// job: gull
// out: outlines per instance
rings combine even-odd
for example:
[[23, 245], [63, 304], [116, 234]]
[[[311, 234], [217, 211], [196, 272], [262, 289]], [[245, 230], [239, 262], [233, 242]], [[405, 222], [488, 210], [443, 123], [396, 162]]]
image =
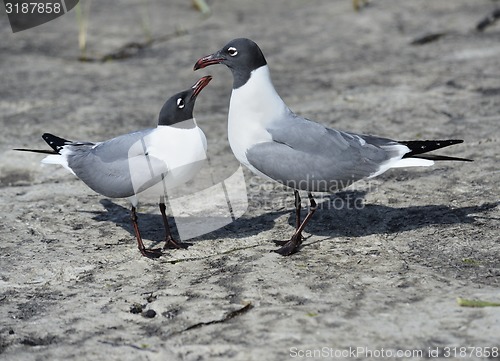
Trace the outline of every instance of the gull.
[[131, 219], [137, 241], [138, 248], [142, 255], [151, 258], [158, 258], [162, 253], [160, 249], [146, 249], [143, 243], [138, 224], [136, 210], [140, 197], [150, 192], [159, 197], [159, 206], [165, 229], [165, 248], [185, 248], [186, 244], [178, 242], [172, 237], [166, 214], [165, 195], [168, 190], [181, 186], [194, 177], [201, 168], [206, 157], [207, 143], [204, 133], [197, 125], [193, 113], [196, 98], [204, 87], [211, 81], [211, 75], [200, 78], [190, 89], [175, 94], [167, 100], [160, 111], [157, 127], [128, 133], [102, 142], [70, 141], [45, 132], [42, 137], [53, 150], [20, 149], [16, 150], [50, 154], [41, 161], [45, 164], [57, 164], [63, 166], [96, 192], [110, 198], [127, 198], [131, 204]]
[[[282, 247], [275, 251], [282, 255], [290, 255], [298, 250], [302, 242], [302, 232], [317, 208], [312, 192], [335, 192], [344, 188], [359, 180], [373, 178], [392, 168], [419, 166], [429, 166], [440, 160], [470, 161], [466, 159], [424, 153], [462, 142], [464, 140], [433, 140], [401, 141], [333, 129], [300, 116], [291, 111], [278, 94], [272, 83], [269, 66], [259, 46], [250, 39], [239, 38], [231, 41], [222, 48], [214, 53], [201, 58], [195, 63], [194, 70], [215, 64], [224, 64], [231, 70], [233, 77], [233, 85], [228, 114], [228, 140], [235, 157], [255, 174], [288, 186], [294, 190], [296, 218], [296, 229], [289, 241], [281, 243]], [[306, 191], [310, 202], [309, 211], [304, 220], [300, 219], [301, 201], [299, 191]]]

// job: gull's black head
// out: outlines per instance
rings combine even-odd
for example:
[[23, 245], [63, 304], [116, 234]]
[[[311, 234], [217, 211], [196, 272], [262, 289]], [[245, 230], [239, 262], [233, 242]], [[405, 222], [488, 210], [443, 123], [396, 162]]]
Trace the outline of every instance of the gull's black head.
[[159, 114], [159, 120], [158, 125], [166, 125], [171, 126], [193, 118], [193, 111], [196, 99], [201, 90], [211, 81], [212, 77], [210, 76], [205, 76], [198, 80], [190, 89], [177, 93], [166, 101]]
[[212, 54], [199, 59], [194, 66], [194, 70], [197, 70], [213, 64], [223, 64], [230, 68], [233, 74], [234, 81], [233, 86], [234, 89], [238, 88], [246, 83], [250, 77], [252, 71], [261, 67], [267, 64], [266, 60], [261, 50], [257, 44], [251, 40], [246, 38], [238, 38], [231, 41], [218, 51]]

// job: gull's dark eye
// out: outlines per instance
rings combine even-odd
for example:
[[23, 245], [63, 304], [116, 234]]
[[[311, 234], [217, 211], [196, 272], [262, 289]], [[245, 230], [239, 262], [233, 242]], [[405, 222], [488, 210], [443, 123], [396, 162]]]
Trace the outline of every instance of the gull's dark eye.
[[237, 55], [238, 53], [237, 49], [234, 47], [229, 47], [228, 50], [227, 49], [229, 55], [233, 57]]
[[183, 98], [178, 98], [177, 101], [177, 107], [180, 109], [184, 108], [185, 104]]

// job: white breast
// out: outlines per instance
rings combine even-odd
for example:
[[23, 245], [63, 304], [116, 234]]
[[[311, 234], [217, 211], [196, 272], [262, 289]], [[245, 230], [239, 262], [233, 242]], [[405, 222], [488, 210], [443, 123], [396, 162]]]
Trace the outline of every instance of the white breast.
[[[192, 179], [201, 168], [206, 157], [207, 143], [204, 133], [197, 127], [189, 129], [185, 129], [168, 126], [158, 126], [158, 128], [147, 136], [143, 138], [144, 143], [141, 147], [145, 145], [147, 152], [146, 158], [159, 160], [164, 163], [152, 172], [155, 173], [164, 173], [166, 169], [165, 184], [166, 188], [173, 188], [183, 184]], [[156, 162], [148, 162], [148, 167], [152, 164], [161, 164]]]

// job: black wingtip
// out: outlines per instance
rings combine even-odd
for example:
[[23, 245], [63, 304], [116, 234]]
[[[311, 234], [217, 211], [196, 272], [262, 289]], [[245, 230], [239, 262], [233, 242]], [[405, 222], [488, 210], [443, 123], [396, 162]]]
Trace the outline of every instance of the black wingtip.
[[454, 157], [439, 155], [429, 154], [425, 154], [423, 155], [418, 155], [413, 158], [415, 158], [426, 159], [436, 161], [457, 161], [472, 162], [475, 160], [464, 158]]
[[59, 153], [60, 150], [66, 145], [71, 142], [65, 139], [61, 138], [49, 133], [45, 133], [41, 136], [46, 142], [55, 152]]
[[406, 146], [411, 150], [402, 157], [405, 158], [415, 157], [417, 158], [437, 160], [451, 160], [470, 161], [472, 160], [461, 158], [451, 157], [435, 155], [430, 155], [420, 156], [420, 154], [427, 153], [439, 149], [453, 145], [462, 143], [465, 141], [461, 139], [451, 139], [447, 140], [439, 140], [405, 141], [397, 142]]
[[46, 154], [58, 154], [56, 151], [52, 150], [47, 150], [31, 149], [19, 148], [15, 148], [12, 150], [17, 151], [28, 152]]

